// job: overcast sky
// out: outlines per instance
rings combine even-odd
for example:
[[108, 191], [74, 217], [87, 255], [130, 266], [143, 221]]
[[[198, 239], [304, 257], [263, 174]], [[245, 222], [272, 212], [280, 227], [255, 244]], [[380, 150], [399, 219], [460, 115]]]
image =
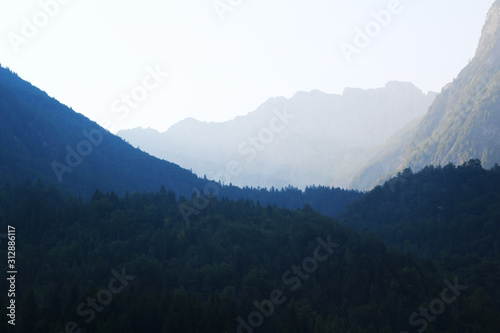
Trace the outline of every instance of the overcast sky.
[[345, 87], [377, 88], [392, 80], [412, 82], [424, 91], [438, 91], [455, 77], [474, 55], [487, 12], [494, 0], [278, 0], [100, 0], [24, 0], [20, 1], [0, 0], [0, 64], [11, 69], [58, 100], [113, 131], [140, 126], [164, 130], [187, 116], [206, 121], [225, 121], [252, 111], [269, 98], [277, 96], [291, 97], [298, 91], [319, 90], [330, 93], [342, 93]]

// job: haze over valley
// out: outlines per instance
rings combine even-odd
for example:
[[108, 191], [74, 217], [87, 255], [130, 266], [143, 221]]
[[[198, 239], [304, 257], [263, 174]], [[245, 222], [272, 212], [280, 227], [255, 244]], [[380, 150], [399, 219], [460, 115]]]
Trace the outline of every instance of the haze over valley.
[[0, 280], [0, 332], [140, 333], [305, 333], [444, 332], [497, 333], [500, 323], [500, 0], [479, 0], [475, 2], [383, 0], [365, 1], [293, 1], [253, 2], [217, 0], [211, 2], [151, 1], [144, 3], [110, 0], [103, 3], [44, 0], [0, 3], [0, 109], [0, 260], [6, 277]]
[[347, 88], [342, 95], [325, 94], [319, 91], [299, 92], [291, 98], [270, 98], [255, 111], [223, 123], [206, 123], [190, 118], [173, 125], [168, 131], [161, 133], [151, 129], [137, 129], [121, 131], [117, 134], [132, 144], [160, 158], [174, 162], [182, 167], [190, 169], [199, 176], [241, 186], [280, 188], [290, 185], [303, 188], [312, 184], [348, 188], [354, 176], [372, 155], [375, 149], [408, 123], [423, 117], [436, 97], [436, 93], [424, 93], [410, 83], [388, 82], [384, 88], [367, 90]]

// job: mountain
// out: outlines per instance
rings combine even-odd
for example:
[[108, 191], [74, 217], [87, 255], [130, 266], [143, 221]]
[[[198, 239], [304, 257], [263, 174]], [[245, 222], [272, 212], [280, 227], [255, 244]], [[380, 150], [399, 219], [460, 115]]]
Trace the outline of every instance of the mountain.
[[88, 119], [65, 106], [5, 68], [0, 68], [0, 115], [2, 120], [0, 124], [0, 179], [1, 183], [16, 181], [24, 179], [41, 180], [45, 183], [58, 183], [64, 190], [89, 197], [98, 188], [123, 194], [127, 191], [157, 190], [162, 184], [180, 194], [191, 195], [193, 188], [203, 188], [204, 183], [190, 172], [172, 163], [154, 158], [146, 153], [134, 148]]
[[[121, 195], [138, 191], [156, 191], [162, 186], [180, 196], [191, 198], [196, 191], [198, 198], [203, 191], [205, 196], [211, 193], [234, 200], [243, 199], [259, 201], [263, 205], [271, 204], [294, 209], [302, 207], [307, 204], [326, 215], [333, 216], [339, 213], [345, 205], [362, 196], [359, 192], [342, 190], [338, 188], [310, 187], [303, 191], [295, 188], [265, 190], [227, 186], [199, 178], [191, 172], [167, 161], [161, 160], [133, 147], [122, 139], [110, 133], [89, 119], [60, 103], [7, 69], [0, 67], [0, 162], [0, 184], [40, 180], [45, 184], [55, 184], [66, 192], [89, 199], [97, 188], [103, 191], [112, 191]], [[198, 205], [194, 203], [190, 207], [182, 206], [188, 216], [199, 212]]]
[[253, 112], [222, 123], [208, 123], [189, 118], [174, 125], [163, 134], [151, 129], [138, 129], [119, 131], [119, 135], [135, 146], [139, 146], [153, 155], [177, 163], [199, 175], [206, 175], [211, 179], [217, 179], [240, 186], [285, 187], [290, 184], [302, 188], [312, 184], [347, 187], [355, 174], [372, 154], [373, 147], [382, 143], [408, 122], [424, 114], [435, 98], [435, 93], [425, 94], [410, 83], [390, 82], [384, 88], [367, 90], [355, 89], [346, 89], [342, 95], [326, 94], [319, 91], [301, 92], [289, 99], [283, 97], [270, 99]]
[[431, 259], [443, 269], [450, 271], [471, 283], [484, 288], [500, 307], [500, 293], [498, 289], [500, 281], [500, 168], [497, 164], [490, 170], [483, 169], [479, 160], [471, 160], [459, 166], [449, 165], [442, 167], [427, 166], [416, 174], [407, 169], [381, 186], [377, 186], [365, 196], [354, 203], [338, 216], [338, 222], [362, 232], [371, 231], [383, 240], [389, 246], [393, 246], [402, 251], [408, 251], [422, 258]]
[[500, 162], [500, 1], [496, 1], [488, 13], [476, 54], [470, 63], [463, 69], [455, 80], [443, 88], [425, 116], [417, 126], [409, 128], [407, 132], [390, 141], [375, 154], [367, 165], [355, 178], [351, 186], [361, 189], [368, 189], [407, 167], [417, 171], [428, 165], [462, 164], [470, 159], [479, 159], [485, 167], [492, 167], [496, 162]]
[[[372, 234], [361, 234], [309, 209], [293, 211], [263, 206], [246, 201], [211, 200], [209, 207], [186, 224], [177, 207], [181, 203], [169, 192], [136, 193], [122, 197], [115, 194], [96, 191], [89, 202], [62, 195], [56, 189], [37, 185], [0, 186], [0, 230], [8, 230], [8, 226], [16, 228], [16, 256], [20, 272], [16, 280], [16, 332], [96, 332], [107, 333], [152, 332], [187, 333], [204, 332], [321, 333], [325, 332], [358, 333], [417, 331], [482, 333], [498, 331], [500, 319], [498, 307], [492, 306], [491, 296], [498, 288], [484, 291], [461, 277], [439, 271], [431, 261], [419, 259], [415, 255], [394, 251]], [[13, 332], [5, 319], [0, 324], [0, 332]], [[5, 309], [10, 305], [8, 297], [0, 297], [0, 307]], [[9, 290], [9, 281], [5, 278], [0, 280], [1, 290]], [[0, 255], [7, 259], [7, 246], [0, 246]]]

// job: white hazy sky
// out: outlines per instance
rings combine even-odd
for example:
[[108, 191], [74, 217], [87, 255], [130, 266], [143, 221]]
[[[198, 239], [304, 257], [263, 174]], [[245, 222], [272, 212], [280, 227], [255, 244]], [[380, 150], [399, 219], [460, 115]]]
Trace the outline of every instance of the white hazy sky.
[[[391, 80], [412, 82], [424, 91], [438, 91], [455, 77], [474, 55], [487, 12], [495, 0], [400, 0], [402, 12], [392, 16], [390, 23], [377, 34], [375, 30], [369, 45], [347, 62], [340, 48], [342, 42], [353, 44], [356, 28], [364, 29], [373, 23], [372, 11], [385, 10], [393, 0], [219, 0], [233, 9], [224, 13], [222, 21], [214, 7], [215, 0], [40, 0], [0, 0], [0, 64], [9, 67], [24, 78], [75, 110], [102, 124], [108, 118], [111, 131], [140, 126], [164, 130], [187, 116], [206, 121], [225, 121], [254, 110], [270, 97], [280, 96], [291, 97], [298, 91], [319, 90], [330, 93], [342, 93], [345, 87], [376, 88]], [[170, 73], [157, 88], [154, 80], [147, 80], [151, 90], [144, 96], [140, 95], [142, 82], [148, 75], [148, 67]], [[125, 112], [121, 103], [122, 96], [134, 92], [141, 101]], [[44, 14], [41, 4], [53, 11], [52, 16]], [[36, 30], [26, 28], [34, 22]]]

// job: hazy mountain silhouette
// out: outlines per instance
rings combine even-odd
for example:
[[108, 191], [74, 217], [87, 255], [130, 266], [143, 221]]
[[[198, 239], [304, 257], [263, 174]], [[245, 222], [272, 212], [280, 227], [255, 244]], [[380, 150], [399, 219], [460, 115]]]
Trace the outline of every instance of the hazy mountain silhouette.
[[[282, 187], [291, 184], [302, 188], [312, 184], [329, 185], [347, 187], [355, 174], [371, 155], [374, 146], [381, 144], [397, 130], [410, 121], [425, 114], [435, 97], [434, 93], [425, 94], [410, 83], [390, 82], [383, 88], [366, 90], [349, 88], [341, 95], [327, 94], [319, 91], [301, 92], [289, 99], [283, 97], [270, 99], [253, 112], [222, 123], [208, 123], [189, 118], [176, 124], [163, 133], [150, 129], [121, 130], [118, 134], [135, 146], [139, 146], [155, 156], [172, 161], [201, 175], [242, 186]], [[238, 170], [230, 173], [230, 177], [221, 177], [229, 168]]]

